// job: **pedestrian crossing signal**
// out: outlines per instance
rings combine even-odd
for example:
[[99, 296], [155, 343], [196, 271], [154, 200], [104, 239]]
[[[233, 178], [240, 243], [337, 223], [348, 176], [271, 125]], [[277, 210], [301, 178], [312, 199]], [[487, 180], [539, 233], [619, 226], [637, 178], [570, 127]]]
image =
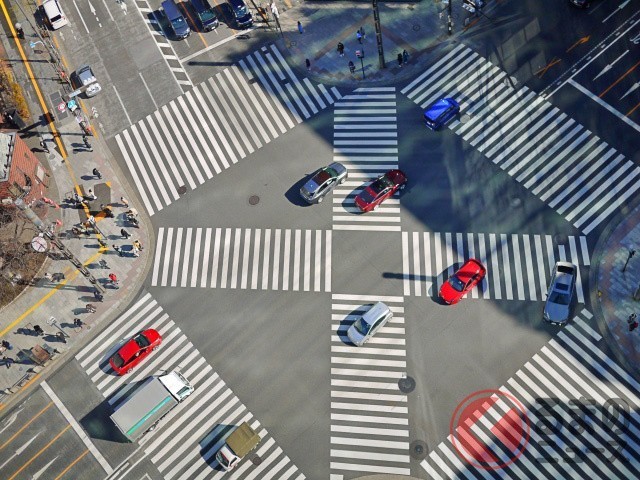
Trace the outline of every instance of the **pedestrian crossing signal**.
[[364, 53], [363, 50], [356, 50], [356, 57], [358, 58], [362, 58], [364, 57]]

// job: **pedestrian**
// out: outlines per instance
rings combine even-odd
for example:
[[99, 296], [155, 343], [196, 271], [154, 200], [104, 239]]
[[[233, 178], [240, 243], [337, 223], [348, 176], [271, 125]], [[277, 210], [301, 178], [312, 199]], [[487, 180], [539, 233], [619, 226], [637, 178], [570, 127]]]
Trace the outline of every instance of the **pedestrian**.
[[96, 300], [102, 302], [103, 300], [103, 295], [97, 290], [94, 291], [94, 296]]
[[350, 73], [353, 74], [355, 73], [355, 66], [353, 62], [354, 61], [349, 61], [348, 65], [349, 67]]
[[365, 31], [363, 26], [361, 26], [359, 30], [359, 32], [361, 36], [362, 40], [365, 40]]
[[33, 329], [37, 336], [43, 336], [44, 334], [44, 332], [42, 328], [38, 325], [34, 325]]
[[113, 214], [112, 207], [108, 205], [107, 205], [101, 210], [104, 212], [106, 218], [113, 218], [116, 216]]
[[402, 67], [403, 63], [403, 57], [402, 53], [398, 53], [397, 58], [398, 63], [399, 67]]
[[129, 207], [129, 203], [127, 199], [125, 197], [121, 196], [120, 201], [121, 204], [124, 205], [125, 208], [127, 208]]
[[90, 313], [95, 313], [96, 311], [96, 307], [92, 304], [87, 304], [86, 307], [87, 312]]
[[358, 30], [356, 34], [358, 42], [361, 44], [362, 44], [362, 34], [360, 30]]
[[43, 139], [40, 140], [40, 145], [44, 152], [46, 153], [50, 153], [50, 152], [45, 140]]
[[121, 236], [125, 239], [127, 239], [132, 235], [128, 232], [123, 228], [122, 227], [120, 234], [121, 232]]
[[110, 273], [109, 276], [108, 276], [112, 286], [117, 287], [118, 287], [118, 283], [117, 276], [116, 277], [115, 273]]
[[74, 317], [74, 327], [77, 328], [81, 328], [83, 327], [83, 323], [81, 319], [76, 317], [75, 319]]
[[49, 282], [52, 282], [53, 280], [53, 276], [49, 273], [45, 273], [44, 275], [44, 279]]
[[105, 204], [101, 203], [100, 206], [100, 210], [104, 210], [105, 208]]
[[21, 24], [20, 23], [16, 23], [15, 26], [17, 37], [20, 39], [24, 39], [25, 37], [24, 31]]
[[140, 256], [139, 251], [139, 249], [134, 246], [133, 249], [133, 255], [134, 257], [138, 257]]
[[639, 324], [637, 321], [633, 321], [635, 322], [629, 324], [629, 332], [631, 332], [637, 328]]
[[115, 251], [118, 252], [119, 256], [124, 256], [124, 252], [123, 252], [121, 247], [116, 244], [115, 244], [112, 246]]
[[[88, 152], [93, 152], [93, 150], [92, 146], [89, 142], [88, 137], [85, 135], [84, 134], [82, 138], [86, 150], [90, 151]], [[101, 178], [101, 176], [98, 177]]]
[[307, 58], [305, 61], [306, 66], [308, 71], [310, 71], [311, 65], [311, 63], [309, 59]]
[[637, 314], [635, 313], [631, 313], [633, 314], [630, 314], [627, 320], [627, 321], [629, 325], [635, 322], [637, 318]]
[[100, 179], [103, 177], [97, 168], [94, 168], [92, 174], [99, 179]]
[[90, 225], [95, 226], [95, 217], [92, 215], [90, 215], [87, 219], [87, 221]]
[[343, 43], [339, 42], [338, 41], [337, 50], [339, 54], [341, 58], [342, 57], [344, 56], [344, 47]]
[[303, 34], [304, 32], [303, 27], [300, 21], [298, 21], [297, 24], [298, 30], [300, 34]]
[[143, 246], [142, 246], [140, 241], [136, 239], [133, 243], [133, 246], [139, 250], [141, 251], [143, 250]]
[[92, 189], [89, 189], [88, 191], [87, 198], [88, 198], [93, 201], [93, 200], [97, 200], [97, 196], [94, 194]]
[[409, 55], [405, 48], [402, 53], [403, 59], [403, 63], [406, 64], [408, 63]]
[[3, 356], [2, 359], [3, 360], [6, 367], [6, 368], [10, 368], [11, 367], [11, 363], [12, 359], [8, 358], [7, 356]]

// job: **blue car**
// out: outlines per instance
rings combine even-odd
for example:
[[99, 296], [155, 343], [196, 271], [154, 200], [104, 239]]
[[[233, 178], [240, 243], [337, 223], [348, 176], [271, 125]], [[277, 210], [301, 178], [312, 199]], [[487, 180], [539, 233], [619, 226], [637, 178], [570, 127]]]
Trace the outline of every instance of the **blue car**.
[[427, 127], [433, 130], [437, 130], [460, 112], [460, 105], [452, 98], [444, 98], [435, 102], [424, 111], [424, 122]]

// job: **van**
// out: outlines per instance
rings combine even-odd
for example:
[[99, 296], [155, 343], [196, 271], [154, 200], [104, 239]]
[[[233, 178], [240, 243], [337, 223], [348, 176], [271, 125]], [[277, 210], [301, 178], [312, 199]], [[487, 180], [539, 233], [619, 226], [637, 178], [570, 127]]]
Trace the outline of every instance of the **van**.
[[162, 8], [168, 20], [175, 35], [179, 39], [185, 39], [190, 35], [191, 31], [186, 20], [177, 6], [174, 0], [166, 0], [162, 2]]
[[389, 307], [382, 302], [377, 302], [366, 312], [350, 326], [347, 332], [347, 336], [352, 343], [357, 346], [361, 346], [365, 343], [394, 316]]
[[64, 14], [57, 0], [44, 0], [42, 4], [42, 8], [49, 24], [52, 29], [56, 30], [68, 24], [69, 22], [67, 18]]
[[232, 11], [234, 21], [237, 27], [242, 28], [247, 28], [252, 26], [253, 22], [252, 16], [243, 0], [227, 0], [228, 3]]
[[211, 7], [207, 0], [190, 0], [191, 5], [202, 26], [204, 31], [210, 31], [218, 27], [219, 23], [218, 19], [215, 12]]

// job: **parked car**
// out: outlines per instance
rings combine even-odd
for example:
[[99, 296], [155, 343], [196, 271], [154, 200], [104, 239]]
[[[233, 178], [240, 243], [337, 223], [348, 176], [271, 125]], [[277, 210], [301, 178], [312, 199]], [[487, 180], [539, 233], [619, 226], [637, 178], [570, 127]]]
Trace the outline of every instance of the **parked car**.
[[361, 346], [365, 343], [394, 316], [389, 307], [382, 302], [377, 302], [366, 312], [350, 326], [347, 332], [347, 336], [352, 343], [357, 346]]
[[345, 181], [348, 175], [347, 169], [341, 163], [335, 162], [316, 171], [313, 175], [300, 189], [300, 193], [304, 200], [310, 204], [321, 203], [326, 195], [334, 189], [336, 185], [341, 184]]
[[575, 288], [575, 284], [577, 271], [577, 267], [570, 262], [557, 261], [552, 272], [551, 279], [543, 312], [543, 316], [544, 320], [555, 325], [565, 325], [569, 319], [571, 310], [571, 305]]
[[92, 97], [96, 95], [101, 91], [101, 87], [96, 78], [90, 66], [89, 65], [85, 65], [78, 68], [71, 76], [72, 83], [75, 89], [82, 89], [87, 97]]
[[110, 359], [109, 362], [114, 371], [119, 375], [123, 375], [128, 373], [154, 350], [161, 344], [162, 339], [160, 333], [153, 329], [148, 329], [138, 333], [132, 338], [125, 342]]
[[591, 1], [589, 0], [569, 0], [569, 3], [577, 7], [582, 8], [588, 8], [590, 7]]
[[395, 169], [387, 172], [379, 177], [356, 196], [355, 201], [357, 207], [363, 212], [368, 212], [377, 209], [382, 202], [391, 196], [397, 191], [405, 188], [407, 181], [406, 175], [400, 170]]
[[459, 114], [460, 110], [458, 102], [452, 98], [444, 98], [435, 102], [425, 109], [423, 117], [424, 117], [424, 122], [427, 127], [433, 130], [438, 130], [454, 117]]
[[189, 26], [181, 11], [176, 4], [174, 0], [166, 0], [162, 2], [162, 9], [169, 22], [174, 35], [179, 39], [185, 39], [190, 35], [191, 31]]
[[249, 11], [244, 1], [245, 0], [227, 0], [227, 2], [230, 7], [232, 11], [234, 22], [237, 27], [242, 29], [251, 27], [253, 23], [252, 15]]
[[58, 1], [59, 0], [44, 0], [42, 3], [42, 9], [49, 25], [52, 30], [56, 30], [68, 24], [69, 22], [62, 9]]
[[451, 305], [456, 303], [468, 292], [484, 279], [486, 272], [485, 266], [478, 259], [470, 258], [450, 277], [442, 285], [439, 292], [439, 297], [446, 303]]
[[210, 31], [214, 29], [219, 26], [219, 21], [215, 12], [207, 0], [190, 0], [191, 5], [193, 9], [201, 24], [204, 31]]

